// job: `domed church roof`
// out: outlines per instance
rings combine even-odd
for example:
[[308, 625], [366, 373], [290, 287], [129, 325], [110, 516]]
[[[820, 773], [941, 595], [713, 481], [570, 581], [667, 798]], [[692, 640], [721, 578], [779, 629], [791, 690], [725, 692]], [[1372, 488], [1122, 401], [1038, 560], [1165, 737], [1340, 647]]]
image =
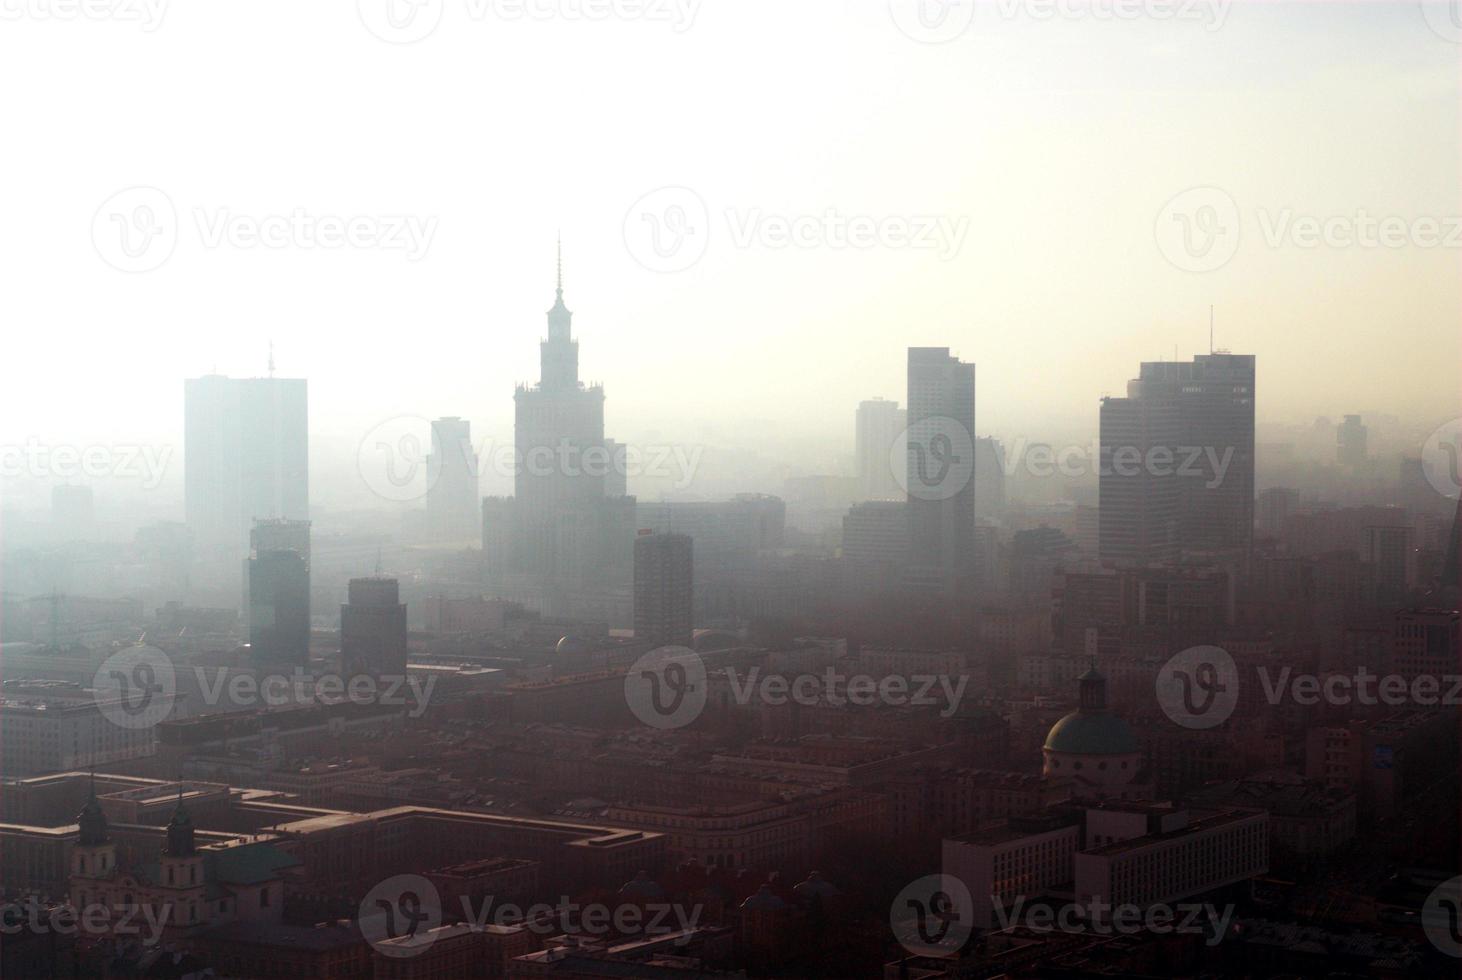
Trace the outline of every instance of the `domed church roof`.
[[1133, 754], [1140, 751], [1137, 740], [1128, 723], [1107, 709], [1105, 695], [1105, 678], [1093, 666], [1079, 678], [1079, 707], [1076, 711], [1063, 717], [1050, 729], [1044, 747], [1046, 751], [1074, 755], [1116, 755]]

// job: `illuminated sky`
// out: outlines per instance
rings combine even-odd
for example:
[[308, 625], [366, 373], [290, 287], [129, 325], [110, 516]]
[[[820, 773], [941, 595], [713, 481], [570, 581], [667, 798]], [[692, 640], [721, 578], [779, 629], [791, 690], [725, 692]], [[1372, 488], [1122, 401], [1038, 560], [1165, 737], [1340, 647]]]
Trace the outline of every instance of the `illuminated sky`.
[[[906, 345], [948, 346], [978, 365], [978, 428], [1008, 438], [1095, 427], [1098, 397], [1120, 392], [1140, 361], [1206, 350], [1209, 304], [1216, 306], [1219, 345], [1259, 355], [1261, 423], [1370, 410], [1435, 421], [1459, 414], [1458, 269], [1462, 239], [1438, 245], [1301, 244], [1305, 222], [1326, 222], [1341, 236], [1359, 213], [1401, 219], [1410, 236], [1457, 224], [1459, 47], [1413, 3], [1182, 5], [1189, 17], [1095, 17], [1113, 7], [989, 2], [960, 36], [936, 45], [909, 38], [916, 11], [876, 1], [705, 0], [689, 10], [651, 3], [651, 16], [585, 20], [579, 0], [542, 1], [516, 19], [507, 0], [442, 0], [436, 29], [414, 44], [387, 43], [375, 3], [175, 4], [152, 30], [122, 20], [56, 20], [42, 0], [14, 0], [0, 29], [0, 80], [8, 94], [4, 234], [6, 373], [0, 440], [177, 440], [184, 376], [263, 374], [272, 338], [280, 374], [309, 377], [316, 440], [348, 442], [393, 414], [468, 416], [479, 434], [510, 433], [513, 383], [535, 378], [559, 230], [585, 377], [606, 383], [611, 435], [675, 437], [759, 425], [850, 451], [855, 403], [879, 395], [901, 400]], [[298, 211], [309, 221], [363, 216], [362, 237], [407, 215], [435, 231], [420, 257], [400, 248], [247, 244], [249, 222]], [[178, 217], [172, 252], [155, 269], [119, 272], [109, 200], [134, 185], [160, 189]], [[704, 202], [704, 255], [675, 272], [646, 268], [642, 197], [670, 186], [652, 205]], [[1217, 268], [1191, 272], [1169, 258], [1185, 219], [1200, 233], [1221, 210], [1175, 217], [1163, 208], [1181, 192], [1179, 208], [1233, 204], [1240, 223], [1237, 250]], [[887, 243], [850, 248], [804, 219], [829, 215], [873, 220]], [[925, 249], [895, 239], [930, 218], [965, 237]], [[781, 220], [814, 238], [774, 248]]]

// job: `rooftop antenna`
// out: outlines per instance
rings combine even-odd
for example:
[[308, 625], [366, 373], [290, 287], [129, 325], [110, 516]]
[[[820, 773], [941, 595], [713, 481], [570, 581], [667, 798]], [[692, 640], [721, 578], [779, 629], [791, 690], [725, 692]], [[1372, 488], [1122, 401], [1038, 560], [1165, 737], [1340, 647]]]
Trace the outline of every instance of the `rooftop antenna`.
[[377, 554], [375, 566], [375, 575], [378, 579], [382, 574], [382, 569], [381, 546], [378, 544]]
[[272, 379], [275, 373], [275, 369], [274, 346], [271, 338], [268, 345], [268, 376]]
[[1212, 304], [1210, 304], [1210, 355], [1214, 354], [1214, 308]]

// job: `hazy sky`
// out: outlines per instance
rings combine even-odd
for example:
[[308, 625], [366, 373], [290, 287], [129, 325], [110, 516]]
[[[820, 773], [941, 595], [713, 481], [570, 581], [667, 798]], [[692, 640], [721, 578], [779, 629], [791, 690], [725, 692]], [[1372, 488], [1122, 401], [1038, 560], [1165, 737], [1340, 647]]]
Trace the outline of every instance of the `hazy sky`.
[[[430, 0], [417, 12], [401, 0], [394, 23], [433, 31], [413, 44], [394, 43], [385, 1], [157, 5], [159, 0], [98, 0], [94, 13], [69, 17], [63, 0], [0, 0], [0, 82], [7, 93], [4, 235], [6, 365], [0, 440], [178, 440], [184, 376], [263, 374], [272, 337], [280, 375], [308, 377], [315, 438], [348, 442], [391, 415], [465, 415], [480, 435], [510, 434], [513, 383], [535, 379], [559, 229], [584, 377], [606, 383], [609, 434], [676, 438], [758, 423], [781, 438], [822, 435], [851, 443], [855, 403], [877, 395], [903, 400], [905, 346], [947, 346], [978, 365], [978, 428], [1008, 438], [1095, 424], [1099, 396], [1120, 393], [1139, 361], [1206, 350], [1209, 304], [1216, 305], [1220, 346], [1258, 355], [1260, 422], [1369, 410], [1435, 420], [1459, 414], [1458, 46], [1450, 23], [1412, 3], [982, 3], [967, 30], [943, 44], [921, 43], [916, 4], [771, 0]], [[1365, 215], [1400, 220], [1405, 246], [1366, 244]], [[332, 221], [355, 218], [353, 243], [322, 249]], [[884, 241], [853, 248], [839, 229], [855, 218]], [[1307, 243], [1305, 225], [1327, 221], [1329, 242]], [[799, 243], [776, 248], [781, 222], [791, 222]], [[161, 227], [162, 251], [134, 236]], [[671, 251], [683, 212], [693, 233]], [[271, 247], [249, 238], [261, 222]]]

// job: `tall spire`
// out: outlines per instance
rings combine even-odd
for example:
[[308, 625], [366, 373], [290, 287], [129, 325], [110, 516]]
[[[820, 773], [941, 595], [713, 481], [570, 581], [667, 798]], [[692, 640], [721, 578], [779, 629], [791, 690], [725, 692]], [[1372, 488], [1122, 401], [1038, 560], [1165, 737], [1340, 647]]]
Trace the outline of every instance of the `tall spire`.
[[561, 232], [557, 238], [557, 281], [556, 288], [558, 297], [561, 299], [563, 291], [563, 273]]

